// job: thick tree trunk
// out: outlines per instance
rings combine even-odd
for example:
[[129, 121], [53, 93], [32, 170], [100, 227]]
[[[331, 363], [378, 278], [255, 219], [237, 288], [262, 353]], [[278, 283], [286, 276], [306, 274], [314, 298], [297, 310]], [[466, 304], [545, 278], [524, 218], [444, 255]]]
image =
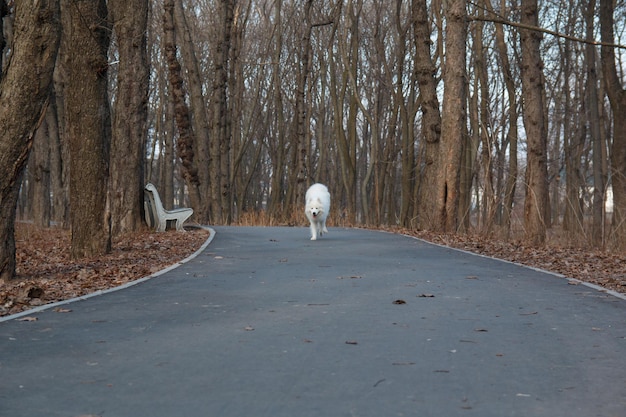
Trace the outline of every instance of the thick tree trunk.
[[0, 83], [0, 281], [14, 278], [16, 264], [14, 228], [16, 204], [21, 180], [37, 125], [43, 115], [44, 105], [50, 94], [53, 72], [57, 54], [60, 36], [59, 7], [58, 0], [42, 1], [35, 2], [20, 2], [16, 3], [15, 34], [11, 60]]
[[[608, 95], [613, 113], [613, 138], [610, 157], [611, 165], [611, 181], [614, 199], [613, 226], [613, 234], [619, 246], [626, 247], [626, 117], [626, 93], [618, 76], [614, 47], [602, 46], [601, 51], [602, 66]], [[614, 4], [612, 0], [600, 0], [600, 17], [602, 41], [608, 44], [614, 43]]]
[[431, 58], [431, 32], [426, 0], [413, 0], [412, 5], [413, 11], [416, 58], [415, 69], [421, 97], [422, 129], [423, 141], [421, 145], [421, 155], [422, 165], [418, 168], [421, 172], [418, 186], [419, 188], [417, 202], [417, 229], [433, 230], [436, 226], [438, 220], [435, 215], [436, 210], [437, 180], [437, 159], [440, 147], [441, 121], [440, 105], [437, 94], [436, 68]]
[[[522, 67], [521, 71], [522, 79], [522, 92], [524, 100], [524, 123], [527, 139], [526, 191], [524, 209], [525, 238], [531, 243], [537, 245], [544, 244], [546, 236], [546, 221], [545, 217], [548, 193], [547, 170], [547, 135], [545, 130], [544, 111], [544, 90], [541, 58], [540, 53], [541, 32], [521, 28]], [[538, 11], [537, 0], [522, 0], [521, 23], [530, 26], [538, 26]]]
[[174, 0], [165, 0], [164, 5], [163, 23], [164, 35], [164, 47], [168, 70], [169, 85], [174, 104], [174, 114], [179, 134], [177, 145], [178, 156], [181, 160], [182, 164], [183, 177], [188, 188], [192, 208], [200, 207], [201, 201], [199, 186], [199, 179], [196, 165], [194, 161], [195, 157], [194, 146], [194, 133], [191, 121], [191, 115], [186, 103], [186, 95], [183, 85], [182, 70], [176, 54], [176, 37], [174, 19]]
[[215, 54], [212, 90], [212, 135], [210, 148], [211, 160], [210, 164], [211, 196], [211, 215], [214, 223], [225, 224], [230, 223], [232, 215], [230, 200], [231, 196], [230, 169], [231, 130], [230, 109], [228, 101], [228, 75], [234, 7], [234, 0], [219, 0], [219, 17], [220, 29]]
[[108, 186], [111, 128], [110, 112], [108, 94], [108, 51], [110, 39], [110, 29], [107, 25], [107, 9], [105, 0], [62, 0], [63, 36], [61, 59], [68, 76], [68, 83], [64, 89], [67, 137], [70, 148], [70, 220], [72, 231], [71, 246], [71, 254], [74, 259], [85, 257], [101, 255], [109, 252], [111, 248], [111, 223], [108, 198]]
[[467, 137], [466, 126], [466, 42], [467, 38], [466, 1], [452, 0], [447, 3], [447, 7], [444, 11], [446, 18], [446, 57], [443, 78], [445, 87], [444, 91], [442, 117], [441, 148], [438, 168], [439, 170], [436, 203], [438, 218], [437, 228], [441, 231], [456, 232], [459, 224], [458, 214], [459, 202], [461, 160], [463, 148], [463, 144]]
[[149, 78], [146, 38], [148, 11], [148, 0], [109, 0], [109, 7], [112, 25], [117, 39], [119, 54], [117, 85], [117, 94], [113, 122], [111, 160], [112, 234], [116, 235], [136, 231], [143, 227], [144, 172], [145, 148], [147, 137], [147, 109]]

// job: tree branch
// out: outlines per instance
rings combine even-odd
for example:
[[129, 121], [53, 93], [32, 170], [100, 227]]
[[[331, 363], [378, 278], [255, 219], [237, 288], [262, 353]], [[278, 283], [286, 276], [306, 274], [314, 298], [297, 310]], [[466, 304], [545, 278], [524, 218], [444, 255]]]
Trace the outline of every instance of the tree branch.
[[577, 42], [599, 46], [611, 47], [613, 48], [626, 49], [626, 45], [590, 40], [569, 35], [536, 26], [528, 25], [507, 20], [503, 18], [497, 17], [469, 16], [468, 14], [467, 19], [470, 21], [480, 21], [496, 23], [510, 26], [539, 32], [549, 34], [553, 36]]

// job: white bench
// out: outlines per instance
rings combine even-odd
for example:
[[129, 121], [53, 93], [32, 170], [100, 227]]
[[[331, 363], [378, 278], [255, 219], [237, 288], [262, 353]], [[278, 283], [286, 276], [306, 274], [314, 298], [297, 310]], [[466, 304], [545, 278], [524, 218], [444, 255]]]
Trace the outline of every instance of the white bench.
[[176, 231], [184, 231], [183, 226], [184, 221], [188, 219], [193, 213], [193, 208], [182, 208], [171, 210], [165, 210], [156, 187], [153, 184], [149, 183], [145, 187], [145, 194], [147, 198], [144, 199], [145, 218], [147, 223], [150, 228], [154, 228], [158, 231], [165, 231], [169, 221], [175, 222]]

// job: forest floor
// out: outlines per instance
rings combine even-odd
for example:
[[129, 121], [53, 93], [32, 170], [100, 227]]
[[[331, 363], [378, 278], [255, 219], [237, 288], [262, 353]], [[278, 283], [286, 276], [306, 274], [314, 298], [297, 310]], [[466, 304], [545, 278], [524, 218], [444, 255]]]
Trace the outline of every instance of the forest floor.
[[[199, 249], [209, 236], [209, 231], [199, 228], [188, 228], [187, 234], [171, 231], [162, 233], [144, 232], [128, 235], [114, 241], [112, 252], [105, 256], [77, 261], [70, 258], [70, 231], [54, 228], [41, 230], [26, 224], [16, 224], [17, 278], [8, 282], [0, 282], [0, 316], [14, 314], [41, 305], [77, 297], [118, 286], [142, 278], [181, 261]], [[607, 289], [626, 294], [626, 254], [548, 244], [544, 249], [525, 246], [519, 241], [506, 241], [478, 236], [427, 233], [396, 230], [431, 242], [554, 272], [582, 281], [592, 283]]]

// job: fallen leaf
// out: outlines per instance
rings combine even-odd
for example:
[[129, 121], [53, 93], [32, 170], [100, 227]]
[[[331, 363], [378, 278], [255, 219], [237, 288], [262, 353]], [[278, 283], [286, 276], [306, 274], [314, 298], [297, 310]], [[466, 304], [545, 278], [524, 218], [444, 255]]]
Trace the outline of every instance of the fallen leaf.
[[476, 332], [486, 332], [489, 330], [481, 328], [478, 328], [473, 330]]
[[251, 326], [247, 326], [243, 329], [246, 331], [254, 331], [255, 329]]
[[69, 309], [58, 307], [53, 310], [53, 311], [59, 313], [67, 313], [72, 312], [72, 309]]
[[427, 298], [433, 298], [435, 297], [434, 294], [424, 293], [422, 294], [420, 294], [416, 297]]
[[406, 304], [406, 301], [401, 299], [399, 299], [394, 301], [393, 300], [393, 304], [399, 305]]
[[357, 341], [353, 340], [347, 340], [349, 341], [345, 341], [345, 344], [353, 345], [357, 345], [358, 343]]
[[38, 318], [37, 317], [27, 316], [28, 317], [24, 317], [16, 319], [16, 321], [33, 322], [38, 320]]

